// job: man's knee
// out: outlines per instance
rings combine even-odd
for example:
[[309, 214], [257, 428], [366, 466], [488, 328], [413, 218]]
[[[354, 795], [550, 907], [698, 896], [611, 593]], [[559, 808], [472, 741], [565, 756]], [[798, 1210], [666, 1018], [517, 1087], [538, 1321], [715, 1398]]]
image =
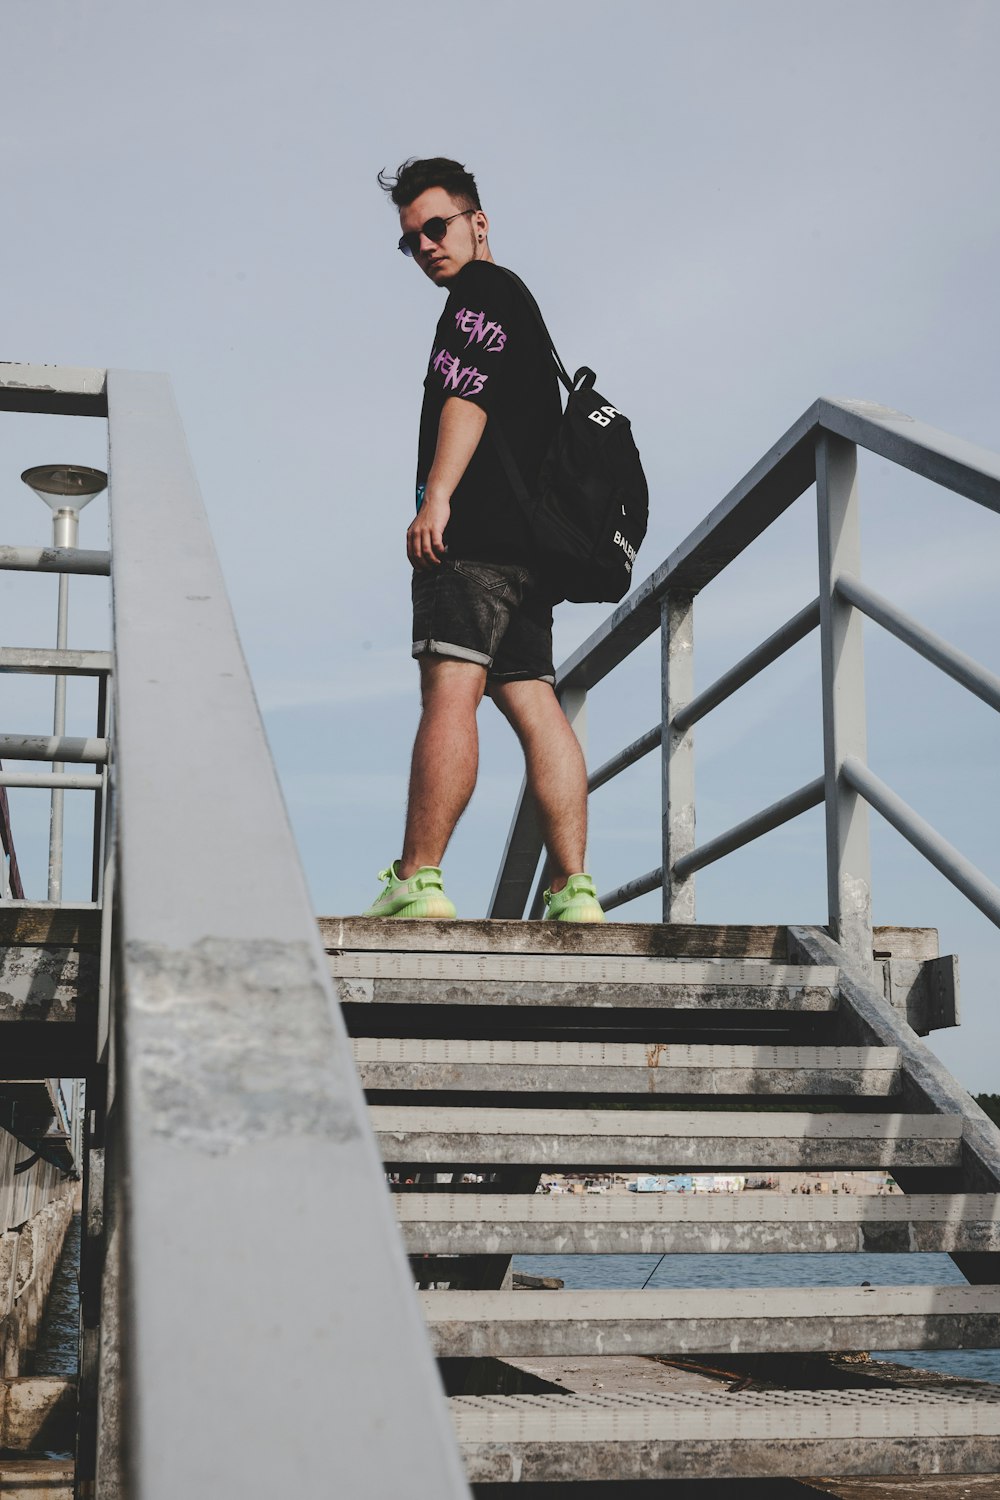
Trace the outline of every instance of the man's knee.
[[544, 723], [554, 715], [562, 715], [562, 711], [553, 688], [548, 682], [538, 679], [516, 681], [491, 684], [490, 694], [494, 702], [516, 731], [520, 732], [522, 727], [530, 729]]
[[459, 711], [463, 709], [475, 712], [484, 693], [486, 682], [486, 669], [478, 664], [462, 660], [427, 654], [419, 658], [422, 702], [424, 708], [447, 704]]

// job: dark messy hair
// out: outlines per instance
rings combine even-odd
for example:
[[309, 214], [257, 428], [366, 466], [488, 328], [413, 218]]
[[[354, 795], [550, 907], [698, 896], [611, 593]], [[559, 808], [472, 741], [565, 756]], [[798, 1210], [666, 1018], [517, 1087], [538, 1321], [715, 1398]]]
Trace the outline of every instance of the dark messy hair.
[[427, 159], [411, 158], [401, 164], [394, 176], [383, 169], [378, 175], [379, 184], [397, 208], [407, 206], [429, 188], [439, 187], [445, 190], [454, 201], [469, 209], [482, 209], [474, 176], [461, 164], [448, 158], [438, 157]]

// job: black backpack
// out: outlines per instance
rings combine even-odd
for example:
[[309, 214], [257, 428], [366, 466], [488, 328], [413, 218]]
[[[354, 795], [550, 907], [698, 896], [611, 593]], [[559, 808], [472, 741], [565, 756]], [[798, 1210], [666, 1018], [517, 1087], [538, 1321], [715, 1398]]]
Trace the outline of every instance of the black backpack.
[[571, 379], [554, 346], [534, 297], [515, 273], [501, 268], [520, 287], [551, 351], [559, 379], [567, 391], [566, 405], [532, 492], [527, 487], [503, 431], [492, 418], [486, 426], [515, 495], [526, 515], [542, 581], [551, 594], [575, 602], [618, 602], [629, 589], [635, 556], [646, 532], [648, 517], [648, 487], [628, 418], [595, 390], [596, 373], [584, 365]]

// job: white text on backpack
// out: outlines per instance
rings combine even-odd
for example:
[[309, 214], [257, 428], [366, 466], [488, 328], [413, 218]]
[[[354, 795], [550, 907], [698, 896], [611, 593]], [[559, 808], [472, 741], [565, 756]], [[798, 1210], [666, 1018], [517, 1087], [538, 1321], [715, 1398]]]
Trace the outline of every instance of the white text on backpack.
[[636, 556], [636, 551], [628, 542], [621, 532], [616, 530], [614, 537], [614, 545], [620, 546], [625, 553], [628, 559], [627, 569], [631, 572], [631, 568]]

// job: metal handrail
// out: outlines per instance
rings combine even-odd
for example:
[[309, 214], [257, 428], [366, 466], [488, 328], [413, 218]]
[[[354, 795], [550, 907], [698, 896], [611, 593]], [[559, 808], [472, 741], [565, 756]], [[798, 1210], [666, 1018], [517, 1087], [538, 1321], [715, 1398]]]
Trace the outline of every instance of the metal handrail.
[[108, 761], [108, 741], [102, 738], [67, 736], [48, 736], [0, 734], [0, 754], [19, 761], [41, 761], [102, 764]]
[[662, 884], [662, 866], [624, 884], [610, 892], [601, 894], [599, 901], [605, 913], [660, 888]]
[[101, 775], [82, 773], [42, 773], [1, 771], [0, 776], [0, 787], [16, 789], [52, 789], [56, 788], [78, 790], [97, 791], [103, 786], [103, 779]]
[[[822, 801], [827, 805], [827, 860], [831, 928], [858, 960], [870, 962], [870, 876], [867, 825], [859, 809], [870, 802], [993, 920], [1000, 920], [993, 893], [998, 889], [866, 768], [860, 620], [862, 612], [996, 710], [1000, 708], [1000, 677], [928, 630], [859, 580], [860, 536], [856, 482], [857, 445], [1000, 513], [1000, 456], [872, 403], [817, 400], [672, 555], [569, 657], [557, 673], [556, 690], [580, 698], [660, 627], [663, 665], [663, 711], [660, 724], [605, 762], [588, 780], [594, 791], [660, 744], [663, 761], [663, 863], [601, 898], [607, 910], [663, 886], [665, 920], [694, 920], [693, 874]], [[692, 726], [751, 680], [819, 625], [824, 699], [824, 775], [698, 848], [694, 844]], [[815, 482], [817, 487], [822, 593], [698, 696], [692, 692], [692, 609], [695, 596]], [[541, 844], [526, 789], [522, 788], [491, 903], [491, 915], [516, 916], [522, 911]]]
[[[324, 1493], [332, 1483], [349, 1494], [469, 1496], [460, 1458], [307, 889], [169, 384], [163, 376], [0, 367], [0, 409], [63, 410], [109, 418], [111, 551], [82, 561], [112, 575], [113, 657], [90, 653], [2, 653], [0, 670], [94, 674], [98, 683], [97, 735], [76, 745], [37, 737], [37, 754], [113, 763], [115, 777], [1, 773], [0, 785], [83, 785], [98, 791], [95, 848], [101, 905], [97, 1041], [87, 1093], [87, 1244], [81, 1274], [87, 1358], [81, 1366], [81, 1428], [79, 1482], [149, 1500], [210, 1491], [221, 1500], [280, 1490], [292, 1470], [303, 1493]], [[247, 1309], [267, 1307], [275, 1293], [275, 1223], [288, 1211], [296, 1229], [285, 1247], [279, 1317], [270, 1319], [266, 1340], [244, 1340]], [[176, 1380], [178, 1307], [201, 1333], [199, 1358]], [[8, 548], [3, 565], [67, 572], [76, 558]], [[300, 1383], [275, 1425], [274, 1370], [295, 1367]], [[16, 753], [31, 751], [30, 737], [14, 736]]]
[[674, 867], [676, 874], [683, 879], [764, 835], [823, 802], [825, 794], [824, 778], [819, 777], [769, 806], [676, 861]]
[[601, 766], [588, 777], [588, 792], [593, 792], [661, 745], [662, 739], [662, 726], [658, 724], [625, 747]]
[[815, 443], [820, 431], [838, 435], [995, 511], [1000, 511], [1000, 455], [873, 403], [819, 398], [658, 568], [565, 661], [557, 671], [556, 688], [594, 686], [660, 627], [660, 604], [669, 591], [697, 593], [720, 573], [816, 482]]
[[673, 717], [673, 728], [679, 732], [684, 732], [726, 700], [818, 627], [820, 623], [820, 602], [818, 598], [799, 612], [718, 679], [715, 683], [694, 698]]
[[844, 598], [859, 608], [870, 618], [993, 708], [1000, 711], [1000, 677], [923, 626], [857, 579], [843, 573], [836, 582], [836, 590]]
[[1000, 926], [1000, 887], [989, 879], [865, 765], [853, 757], [848, 757], [843, 764], [843, 777], [905, 838], [933, 865], [996, 925]]
[[48, 573], [108, 576], [110, 572], [110, 555], [106, 552], [72, 548], [44, 547], [17, 547], [0, 545], [0, 570], [27, 571]]

